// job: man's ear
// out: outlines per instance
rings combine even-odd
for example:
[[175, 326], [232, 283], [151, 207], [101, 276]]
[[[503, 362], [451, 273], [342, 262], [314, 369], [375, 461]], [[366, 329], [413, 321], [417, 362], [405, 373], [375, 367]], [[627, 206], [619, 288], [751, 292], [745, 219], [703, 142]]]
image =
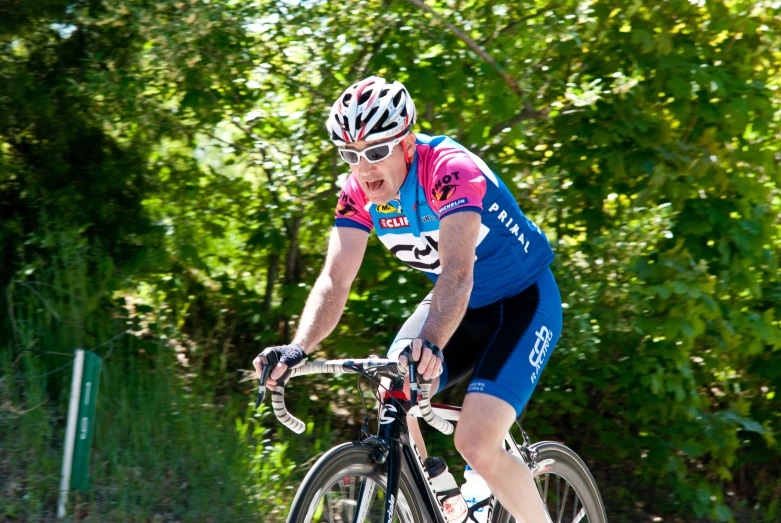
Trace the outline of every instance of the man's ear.
[[414, 150], [415, 145], [416, 137], [415, 133], [411, 132], [403, 139], [405, 154], [405, 160], [409, 163], [411, 162], [414, 156], [415, 148]]

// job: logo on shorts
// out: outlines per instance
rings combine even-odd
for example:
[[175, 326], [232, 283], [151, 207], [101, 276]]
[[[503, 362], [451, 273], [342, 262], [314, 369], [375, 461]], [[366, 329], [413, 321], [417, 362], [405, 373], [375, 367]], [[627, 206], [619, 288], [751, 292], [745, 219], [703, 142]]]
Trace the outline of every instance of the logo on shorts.
[[485, 382], [479, 381], [474, 381], [469, 383], [468, 390], [467, 392], [484, 392], [486, 386]]
[[531, 382], [534, 383], [539, 376], [543, 360], [547, 354], [550, 342], [552, 339], [553, 335], [552, 331], [545, 326], [542, 326], [539, 331], [535, 332], [536, 337], [535, 344], [529, 355], [529, 362], [535, 369], [531, 377]]

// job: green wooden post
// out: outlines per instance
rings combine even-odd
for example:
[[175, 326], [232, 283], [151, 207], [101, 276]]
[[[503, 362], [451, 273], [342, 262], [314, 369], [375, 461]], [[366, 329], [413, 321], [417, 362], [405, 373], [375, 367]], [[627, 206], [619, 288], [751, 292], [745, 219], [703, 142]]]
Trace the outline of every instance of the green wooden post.
[[72, 489], [84, 491], [89, 488], [90, 483], [89, 472], [89, 459], [95, 421], [96, 402], [101, 366], [101, 358], [93, 352], [85, 352], [79, 404], [78, 419], [70, 485]]

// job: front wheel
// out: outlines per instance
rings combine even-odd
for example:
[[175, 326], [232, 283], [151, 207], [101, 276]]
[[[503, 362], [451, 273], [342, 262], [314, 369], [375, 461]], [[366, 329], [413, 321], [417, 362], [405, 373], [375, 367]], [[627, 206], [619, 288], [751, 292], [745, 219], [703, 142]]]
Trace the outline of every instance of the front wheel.
[[[384, 521], [387, 478], [387, 465], [376, 463], [377, 449], [372, 445], [360, 443], [347, 443], [333, 448], [321, 457], [307, 474], [294, 499], [287, 521], [289, 523], [371, 523]], [[402, 466], [395, 512], [394, 523], [424, 523], [420, 508], [424, 506], [417, 490], [413, 487], [405, 466]]]
[[[538, 452], [537, 464], [532, 472], [540, 494], [543, 500], [551, 521], [557, 523], [607, 523], [606, 511], [598, 488], [590, 472], [580, 457], [573, 451], [564, 445], [554, 442], [540, 442], [531, 447]], [[507, 523], [515, 519], [499, 504], [492, 523]]]

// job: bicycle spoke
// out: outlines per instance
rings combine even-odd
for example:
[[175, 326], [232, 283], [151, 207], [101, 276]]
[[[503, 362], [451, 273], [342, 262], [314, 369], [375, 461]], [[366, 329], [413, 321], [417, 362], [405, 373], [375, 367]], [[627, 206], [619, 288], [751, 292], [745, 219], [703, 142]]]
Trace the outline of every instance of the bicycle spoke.
[[334, 491], [333, 494], [336, 499], [335, 503], [335, 507], [338, 516], [341, 521], [342, 514], [349, 508], [345, 508], [346, 494], [346, 485], [349, 481], [348, 477], [343, 477], [337, 482], [338, 490]]
[[577, 523], [581, 521], [586, 515], [585, 507], [582, 507], [578, 513], [573, 517], [573, 523]]
[[561, 511], [558, 515], [558, 519], [557, 523], [562, 523], [562, 519], [564, 515], [568, 495], [570, 486], [568, 482], [565, 482], [563, 498], [561, 504]]
[[[386, 493], [380, 485], [371, 477], [360, 475], [348, 475], [333, 478], [329, 485], [321, 490], [312, 501], [304, 520], [308, 523], [377, 523], [383, 520], [385, 508]], [[396, 502], [396, 508], [393, 523], [414, 523], [413, 510], [408, 501], [400, 492]]]
[[407, 522], [412, 522], [413, 520], [411, 509], [405, 499], [400, 499], [397, 505], [397, 513], [395, 519], [402, 523]]
[[356, 481], [352, 478], [350, 478], [350, 490], [349, 494], [348, 499], [352, 500], [356, 499], [355, 494], [355, 487]]
[[341, 512], [345, 514], [345, 521], [352, 521], [355, 508], [354, 487], [354, 482], [350, 476], [344, 476], [339, 482], [340, 491], [342, 496], [339, 501], [339, 504], [342, 508]]
[[351, 523], [364, 523], [366, 517], [371, 507], [375, 491], [376, 483], [367, 478], [362, 478], [358, 496], [358, 500], [355, 513], [355, 516]]
[[[534, 478], [550, 523], [579, 523], [585, 521], [591, 521], [588, 517], [585, 506], [571, 483], [557, 474], [541, 474]], [[555, 486], [551, 486], [551, 476], [554, 476]]]
[[337, 521], [337, 514], [335, 510], [335, 505], [333, 502], [333, 493], [329, 490], [326, 494], [326, 500], [328, 508], [329, 521], [333, 522]]

